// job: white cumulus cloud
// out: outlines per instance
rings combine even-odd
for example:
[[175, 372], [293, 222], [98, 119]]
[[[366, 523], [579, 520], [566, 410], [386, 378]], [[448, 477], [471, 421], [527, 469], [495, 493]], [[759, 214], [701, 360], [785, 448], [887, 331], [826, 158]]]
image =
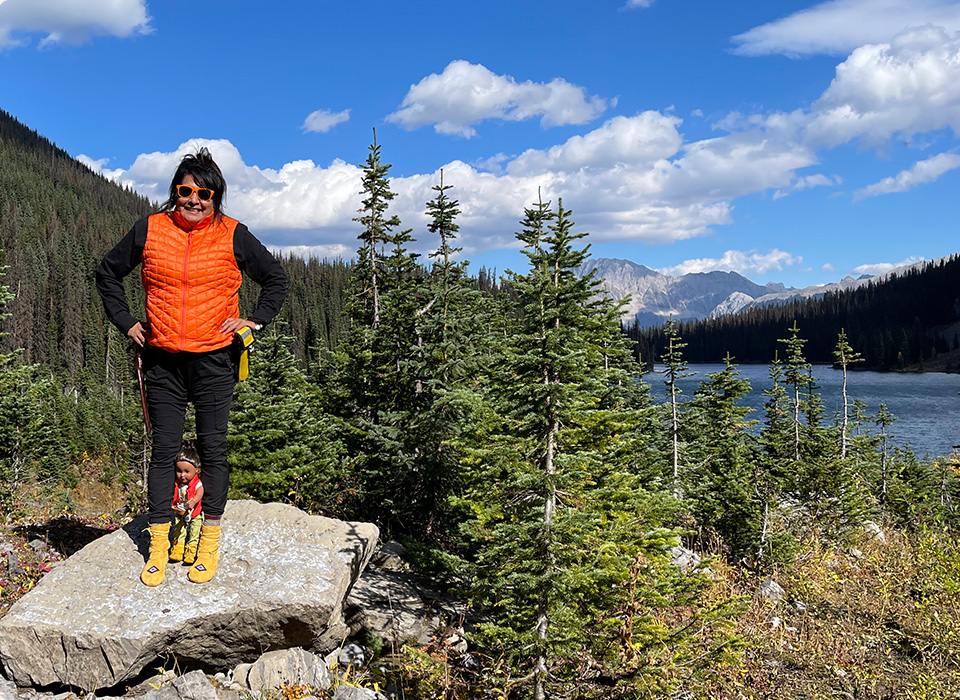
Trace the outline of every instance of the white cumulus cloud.
[[830, 0], [752, 29], [732, 38], [733, 42], [738, 45], [734, 52], [746, 55], [784, 54], [794, 56], [821, 54], [842, 55], [867, 44], [888, 42], [895, 36], [908, 28], [930, 24], [942, 26], [951, 31], [960, 31], [960, 3], [955, 0]]
[[654, 0], [627, 0], [627, 1], [624, 7], [625, 9], [648, 8], [654, 3]]
[[953, 153], [942, 153], [924, 160], [918, 161], [910, 169], [902, 171], [895, 176], [889, 177], [854, 192], [853, 197], [855, 201], [884, 194], [904, 192], [926, 183], [933, 182], [947, 172], [960, 167], [960, 155]]
[[564, 143], [545, 150], [528, 150], [511, 162], [509, 171], [513, 174], [520, 174], [547, 171], [571, 171], [586, 167], [610, 168], [618, 164], [647, 165], [675, 155], [681, 147], [683, 140], [677, 129], [681, 119], [654, 111], [648, 111], [634, 117], [615, 116], [600, 127], [582, 136], [573, 136]]
[[301, 128], [306, 132], [314, 132], [325, 133], [338, 124], [345, 122], [349, 120], [350, 110], [346, 109], [339, 112], [332, 112], [327, 109], [321, 109], [313, 112], [307, 116]]
[[733, 250], [727, 251], [719, 258], [704, 258], [687, 260], [675, 266], [657, 269], [660, 273], [672, 276], [681, 276], [686, 274], [716, 271], [734, 271], [744, 275], [765, 274], [771, 270], [782, 271], [785, 266], [790, 266], [802, 263], [802, 257], [792, 255], [786, 252], [775, 249], [765, 253], [761, 253], [754, 251], [741, 251]]
[[917, 256], [911, 256], [900, 262], [896, 263], [878, 263], [866, 264], [853, 268], [852, 273], [859, 275], [876, 275], [885, 273], [899, 267], [916, 264], [925, 260], [925, 258]]
[[78, 154], [76, 158], [78, 161], [85, 165], [93, 171], [111, 180], [117, 180], [124, 171], [121, 169], [112, 170], [105, 167], [110, 159], [104, 158], [95, 160], [84, 154]]
[[860, 138], [871, 144], [881, 143], [897, 133], [906, 137], [947, 127], [960, 134], [960, 35], [948, 32], [941, 27], [927, 26], [901, 33], [889, 43], [867, 45], [856, 49], [836, 70], [836, 77], [815, 104], [806, 132], [810, 140], [832, 146]]
[[386, 119], [410, 130], [432, 124], [438, 133], [469, 138], [477, 134], [473, 125], [488, 119], [518, 121], [539, 117], [542, 127], [587, 123], [595, 119], [607, 109], [608, 101], [596, 96], [587, 96], [584, 89], [557, 78], [548, 83], [518, 82], [510, 75], [497, 75], [482, 65], [455, 59], [439, 74], [431, 74], [410, 88], [399, 109]]
[[[664, 243], [701, 236], [731, 221], [735, 198], [798, 183], [815, 184], [816, 176], [798, 177], [797, 170], [816, 164], [816, 157], [809, 149], [762, 128], [684, 144], [678, 117], [650, 110], [631, 117], [619, 117], [545, 149], [525, 151], [517, 157], [501, 154], [471, 165], [457, 159], [442, 166], [445, 182], [455, 187], [449, 195], [459, 200], [461, 212], [458, 222], [465, 255], [518, 245], [515, 239], [519, 218], [539, 194], [555, 203], [560, 197], [572, 211], [578, 230], [589, 232], [594, 242], [633, 241]], [[210, 149], [228, 181], [227, 213], [246, 222], [268, 244], [284, 250], [355, 251], [359, 227], [353, 220], [360, 205], [361, 167], [338, 160], [324, 167], [308, 160], [290, 162], [275, 170], [247, 164], [235, 146], [226, 140], [193, 139], [172, 152], [141, 154], [128, 169], [112, 171], [113, 178], [155, 200], [165, 200], [170, 178], [182, 156], [204, 145]], [[436, 195], [431, 188], [439, 182], [439, 170], [390, 179], [395, 196], [390, 209], [422, 239], [417, 250], [425, 253], [432, 244], [424, 233], [427, 222], [424, 205]], [[778, 264], [794, 264], [790, 255], [777, 252], [724, 259], [726, 268], [762, 272]]]
[[94, 2], [79, 0], [3, 0], [0, 4], [0, 48], [27, 44], [29, 36], [38, 34], [42, 36], [40, 46], [57, 43], [79, 44], [98, 36], [128, 37], [132, 34], [143, 34], [151, 31], [145, 0], [113, 0]]

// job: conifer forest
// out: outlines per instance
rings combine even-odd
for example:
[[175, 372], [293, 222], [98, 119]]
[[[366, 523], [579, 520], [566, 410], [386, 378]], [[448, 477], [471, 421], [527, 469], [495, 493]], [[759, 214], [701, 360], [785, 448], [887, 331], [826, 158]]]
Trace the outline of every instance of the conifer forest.
[[[425, 230], [410, 230], [391, 211], [390, 167], [375, 137], [364, 166], [354, 262], [284, 257], [292, 288], [280, 317], [256, 339], [249, 378], [236, 386], [229, 438], [232, 497], [289, 503], [313, 514], [377, 523], [383, 539], [403, 542], [411, 566], [467, 603], [466, 629], [481, 670], [414, 649], [402, 652], [409, 698], [585, 698], [946, 697], [960, 686], [960, 549], [955, 541], [960, 493], [958, 463], [948, 455], [925, 461], [886, 440], [897, 416], [857, 400], [854, 368], [912, 362], [939, 350], [932, 303], [899, 313], [904, 325], [857, 313], [859, 326], [790, 306], [777, 307], [761, 336], [671, 323], [646, 335], [623, 333], [619, 306], [597, 293], [598, 280], [573, 273], [589, 256], [588, 237], [576, 225], [576, 204], [542, 195], [517, 214], [517, 236], [528, 264], [495, 280], [485, 269], [472, 276], [459, 252], [456, 183], [437, 180]], [[67, 515], [76, 508], [76, 484], [91, 477], [125, 493], [128, 513], [139, 513], [149, 440], [145, 433], [129, 342], [105, 318], [92, 279], [103, 254], [156, 205], [99, 176], [8, 115], [0, 113], [0, 227], [3, 273], [0, 354], [0, 508], [9, 521], [28, 516], [31, 495], [43, 491]], [[748, 593], [773, 577], [836, 625], [793, 607], [775, 619], [803, 621], [771, 625], [769, 609]], [[839, 414], [826, 413], [810, 373], [811, 361], [830, 362], [851, 376]], [[737, 361], [771, 363], [761, 412], [743, 405], [749, 385], [738, 373]], [[723, 366], [687, 395], [677, 387], [692, 360], [723, 359]], [[654, 402], [640, 361], [658, 363], [669, 399]], [[855, 294], [813, 302], [841, 310], [869, 303]], [[862, 676], [837, 676], [834, 659], [849, 651]], [[879, 523], [891, 545], [885, 550], [864, 535], [865, 523]], [[700, 564], [682, 568], [673, 561], [679, 546], [704, 556]], [[837, 649], [840, 627], [873, 640]], [[960, 281], [952, 265], [935, 270], [930, 285]], [[257, 289], [243, 287], [240, 312], [252, 309]], [[142, 291], [132, 274], [127, 296], [142, 309]], [[417, 241], [434, 252], [422, 256], [412, 251]], [[882, 578], [889, 589], [859, 588]]]

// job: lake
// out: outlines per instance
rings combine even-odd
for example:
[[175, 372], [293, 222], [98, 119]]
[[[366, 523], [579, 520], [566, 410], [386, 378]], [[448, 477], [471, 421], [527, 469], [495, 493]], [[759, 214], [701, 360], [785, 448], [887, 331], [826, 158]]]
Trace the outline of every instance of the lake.
[[[888, 430], [895, 445], [909, 445], [920, 458], [928, 453], [932, 456], [947, 455], [960, 441], [960, 374], [930, 373], [887, 373], [863, 371], [849, 371], [847, 387], [849, 404], [858, 398], [867, 405], [867, 416], [874, 416], [882, 402], [897, 419]], [[826, 421], [829, 425], [841, 409], [842, 372], [826, 365], [814, 365], [813, 371], [824, 406]], [[740, 376], [750, 381], [752, 392], [742, 403], [758, 410], [750, 418], [763, 419], [762, 408], [766, 397], [761, 394], [771, 386], [767, 365], [740, 365]], [[691, 400], [695, 390], [708, 374], [722, 371], [724, 364], [696, 364], [689, 367], [696, 374], [677, 382], [682, 391], [681, 400]], [[664, 401], [667, 395], [662, 373], [649, 373], [643, 376], [658, 401]], [[870, 433], [876, 433], [876, 425], [869, 424]]]

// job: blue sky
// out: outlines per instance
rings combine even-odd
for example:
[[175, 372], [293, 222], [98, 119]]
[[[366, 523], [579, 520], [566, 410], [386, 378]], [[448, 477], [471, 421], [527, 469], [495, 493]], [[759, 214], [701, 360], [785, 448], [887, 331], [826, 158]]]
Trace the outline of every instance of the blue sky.
[[513, 236], [523, 212], [538, 193], [573, 210], [578, 230], [589, 231], [594, 256], [626, 258], [670, 274], [733, 269], [756, 281], [808, 286], [959, 252], [955, 233], [960, 212], [960, 0], [832, 0], [825, 3], [679, 0], [397, 2], [112, 0], [0, 0], [0, 107], [101, 173], [158, 200], [180, 156], [202, 144], [210, 147], [228, 179], [227, 213], [244, 221], [269, 246], [325, 257], [350, 257], [357, 246], [360, 169], [375, 127], [385, 162], [392, 163], [395, 210], [426, 252], [436, 244], [425, 230], [424, 206], [441, 172], [461, 205], [461, 245], [474, 266], [523, 269]]

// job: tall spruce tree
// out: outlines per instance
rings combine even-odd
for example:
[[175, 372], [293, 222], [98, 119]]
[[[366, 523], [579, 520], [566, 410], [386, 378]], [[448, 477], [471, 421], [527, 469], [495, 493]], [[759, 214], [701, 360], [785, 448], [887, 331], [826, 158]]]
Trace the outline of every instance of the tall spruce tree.
[[855, 352], [848, 341], [845, 329], [841, 329], [838, 335], [837, 343], [834, 349], [834, 365], [840, 367], [842, 372], [842, 401], [840, 433], [840, 459], [846, 459], [849, 434], [848, 428], [849, 404], [847, 389], [848, 367], [853, 364], [863, 362], [864, 358], [860, 354]]
[[664, 329], [667, 345], [661, 360], [664, 366], [662, 371], [665, 377], [664, 382], [667, 388], [670, 411], [670, 418], [669, 422], [672, 447], [672, 476], [674, 495], [679, 498], [682, 494], [679, 463], [680, 463], [680, 395], [679, 380], [693, 375], [688, 370], [688, 365], [683, 356], [683, 350], [686, 346], [680, 335], [676, 321], [671, 317]]
[[[477, 550], [473, 594], [485, 621], [480, 625], [483, 638], [500, 646], [504, 655], [523, 675], [512, 683], [540, 700], [567, 680], [581, 697], [611, 697], [611, 688], [592, 689], [576, 678], [575, 665], [585, 662], [608, 670], [630, 668], [615, 696], [629, 697], [644, 667], [648, 649], [679, 648], [687, 632], [658, 625], [653, 606], [669, 607], [696, 594], [697, 577], [681, 580], [669, 564], [669, 545], [676, 542], [677, 533], [660, 525], [676, 511], [676, 501], [665, 494], [649, 494], [636, 476], [636, 455], [643, 452], [636, 429], [644, 420], [644, 392], [634, 389], [638, 370], [623, 342], [611, 303], [598, 294], [594, 278], [576, 276], [588, 253], [574, 244], [585, 234], [574, 233], [569, 211], [560, 203], [554, 213], [542, 200], [526, 210], [519, 234], [530, 266], [526, 274], [507, 273], [523, 313], [504, 346], [502, 384], [492, 387], [491, 415], [466, 458], [472, 467], [465, 502], [473, 516], [465, 528]], [[625, 432], [632, 449], [621, 449]], [[619, 636], [622, 646], [609, 643]]]
[[743, 398], [751, 391], [750, 382], [741, 376], [728, 353], [722, 370], [708, 375], [695, 392], [689, 429], [697, 438], [692, 440], [691, 472], [684, 481], [686, 498], [702, 532], [719, 534], [734, 558], [762, 553], [766, 545], [765, 512], [768, 505], [765, 490], [760, 489], [763, 480], [760, 474], [756, 442], [751, 433], [755, 420], [747, 419], [752, 410], [743, 404]]
[[809, 373], [810, 365], [804, 357], [803, 348], [807, 341], [799, 336], [799, 330], [795, 320], [789, 331], [790, 337], [786, 339], [781, 339], [777, 341], [786, 345], [786, 356], [783, 368], [785, 383], [791, 388], [791, 398], [793, 414], [793, 429], [794, 439], [793, 444], [795, 461], [799, 461], [801, 452], [801, 413], [803, 406], [803, 395], [809, 383]]

